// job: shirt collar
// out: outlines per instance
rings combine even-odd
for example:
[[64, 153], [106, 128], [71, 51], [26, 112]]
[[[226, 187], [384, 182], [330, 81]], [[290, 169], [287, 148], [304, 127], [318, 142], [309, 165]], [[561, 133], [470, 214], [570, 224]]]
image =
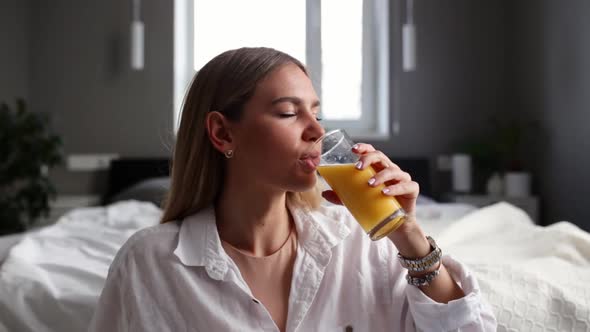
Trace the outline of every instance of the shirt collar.
[[[222, 247], [215, 221], [215, 212], [212, 205], [186, 218], [181, 222], [178, 243], [174, 253], [185, 266], [204, 266], [211, 277], [218, 280], [224, 279], [229, 267], [229, 258]], [[350, 234], [350, 230], [335, 214], [326, 214], [323, 208], [312, 211], [305, 207], [287, 204], [293, 217], [298, 234], [299, 245], [304, 249], [322, 265], [327, 265], [331, 255], [331, 249], [337, 245]]]
[[211, 277], [219, 280], [223, 278], [228, 268], [227, 259], [224, 253], [215, 223], [215, 212], [212, 205], [186, 218], [181, 222], [178, 243], [174, 253], [185, 266], [204, 266]]
[[304, 206], [302, 207], [295, 207], [289, 206], [291, 212], [297, 229], [299, 244], [322, 265], [326, 266], [331, 256], [332, 248], [336, 246], [346, 238], [351, 232], [349, 227], [341, 220], [343, 215], [325, 214], [325, 206], [313, 211]]

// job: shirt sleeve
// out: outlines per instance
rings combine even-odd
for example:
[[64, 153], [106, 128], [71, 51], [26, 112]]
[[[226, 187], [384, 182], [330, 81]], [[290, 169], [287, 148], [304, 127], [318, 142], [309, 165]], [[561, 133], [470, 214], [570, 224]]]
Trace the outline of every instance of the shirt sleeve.
[[124, 290], [121, 283], [123, 281], [121, 277], [121, 271], [117, 270], [113, 273], [109, 273], [107, 280], [101, 294], [88, 330], [89, 332], [108, 331], [128, 331], [129, 329], [127, 315], [127, 306], [125, 303], [125, 297]]
[[122, 331], [155, 331], [162, 332], [182, 330], [188, 329], [179, 327], [181, 320], [174, 313], [170, 314], [165, 307], [161, 307], [156, 290], [160, 289], [153, 274], [162, 275], [162, 271], [150, 267], [146, 260], [146, 254], [151, 260], [154, 256], [149, 252], [145, 253], [142, 247], [133, 247], [133, 241], [137, 238], [132, 238], [120, 249], [111, 265], [105, 285], [103, 289], [90, 324], [89, 331]]
[[417, 287], [411, 286], [406, 284], [405, 291], [409, 306], [410, 313], [414, 320], [414, 323], [419, 331], [456, 331], [465, 332], [488, 331], [496, 331], [497, 327], [497, 323], [491, 307], [482, 296], [476, 279], [465, 266], [450, 256], [446, 255], [442, 257], [442, 262], [452, 277], [460, 286], [465, 293], [464, 297], [447, 303], [447, 304], [435, 302], [427, 296]]

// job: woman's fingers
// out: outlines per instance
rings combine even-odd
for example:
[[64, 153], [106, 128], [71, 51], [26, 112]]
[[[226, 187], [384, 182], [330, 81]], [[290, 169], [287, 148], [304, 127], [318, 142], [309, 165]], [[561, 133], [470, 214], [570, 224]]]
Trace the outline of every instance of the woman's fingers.
[[411, 198], [417, 198], [419, 194], [419, 183], [412, 181], [408, 182], [401, 182], [393, 185], [387, 186], [381, 191], [386, 195], [391, 196]]
[[400, 182], [409, 182], [412, 180], [410, 174], [401, 170], [401, 169], [397, 168], [389, 167], [391, 168], [386, 168], [382, 170], [376, 174], [369, 180], [369, 184], [375, 187], [384, 184], [393, 185]]
[[353, 147], [352, 152], [358, 155], [359, 159], [356, 165], [357, 169], [362, 170], [372, 166], [376, 173], [369, 181], [368, 185], [374, 187], [385, 185], [382, 191], [384, 195], [391, 196], [395, 196], [404, 209], [411, 214], [415, 208], [415, 203], [419, 193], [419, 186], [417, 182], [413, 181], [410, 175], [402, 170], [383, 153], [377, 150], [371, 144], [358, 143]]
[[343, 204], [342, 202], [335, 192], [331, 190], [327, 190], [322, 192], [322, 197], [332, 203], [341, 205]]
[[389, 158], [380, 151], [373, 151], [369, 152], [366, 152], [360, 156], [358, 161], [356, 165], [357, 169], [361, 170], [371, 166], [378, 172], [386, 168], [390, 168], [399, 169], [399, 167], [392, 162]]
[[363, 143], [356, 143], [352, 148], [353, 152], [357, 153], [358, 154], [362, 154], [364, 153], [376, 151], [376, 150], [372, 145]]

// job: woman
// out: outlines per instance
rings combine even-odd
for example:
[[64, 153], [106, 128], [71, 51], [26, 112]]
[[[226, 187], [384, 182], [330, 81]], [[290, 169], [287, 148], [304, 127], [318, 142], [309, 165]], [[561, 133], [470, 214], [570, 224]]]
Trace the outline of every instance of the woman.
[[[281, 52], [266, 48], [243, 48], [226, 52], [211, 60], [196, 76], [186, 97], [173, 160], [171, 189], [166, 203], [161, 225], [138, 231], [120, 250], [112, 264], [90, 330], [151, 331], [324, 331], [333, 330], [382, 331], [448, 331], [452, 330], [471, 331], [495, 330], [495, 320], [490, 309], [483, 301], [476, 281], [462, 265], [449, 257], [438, 258], [436, 245], [428, 240], [413, 217], [419, 186], [383, 154], [367, 144], [358, 144], [353, 151], [360, 156], [359, 169], [373, 167], [379, 170], [372, 185], [388, 184], [383, 195], [396, 196], [411, 217], [387, 239], [372, 242], [342, 205], [321, 205], [314, 164], [306, 153], [325, 132], [319, 122], [319, 102], [305, 68], [299, 61]], [[405, 259], [415, 261], [425, 257], [430, 260], [425, 271], [409, 271], [409, 284], [397, 254]], [[325, 191], [322, 196], [336, 204], [341, 202], [333, 192]]]

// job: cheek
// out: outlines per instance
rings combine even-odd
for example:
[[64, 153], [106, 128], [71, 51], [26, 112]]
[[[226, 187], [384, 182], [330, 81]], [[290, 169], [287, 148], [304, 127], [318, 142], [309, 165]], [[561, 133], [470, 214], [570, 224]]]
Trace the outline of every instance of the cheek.
[[263, 131], [253, 127], [251, 132], [256, 134], [246, 135], [240, 142], [236, 151], [240, 158], [241, 168], [248, 173], [253, 174], [261, 172], [268, 175], [273, 169], [278, 168], [281, 160], [284, 160], [284, 149], [281, 149], [281, 144], [276, 140], [279, 139], [267, 131]]
[[255, 163], [257, 168], [264, 171], [264, 173], [278, 181], [285, 181], [284, 177], [291, 177], [293, 169], [296, 165], [298, 153], [297, 152], [295, 139], [288, 134], [287, 130], [280, 133], [272, 132], [267, 132], [265, 137], [261, 138], [256, 148], [256, 158], [258, 159]]
[[256, 133], [253, 135], [249, 135], [248, 141], [249, 149], [250, 150], [257, 155], [262, 156], [268, 156], [292, 154], [297, 142], [297, 136], [294, 129], [287, 126], [278, 126], [269, 124], [269, 125], [256, 128], [252, 128], [252, 133]]
[[298, 151], [301, 138], [298, 123], [273, 119], [258, 119], [258, 121], [254, 121], [245, 124], [239, 137], [237, 138], [239, 142], [236, 152], [240, 156], [242, 167], [248, 173], [253, 174], [260, 173], [278, 180], [284, 175], [292, 173], [292, 168], [296, 166], [297, 157], [300, 151]]

